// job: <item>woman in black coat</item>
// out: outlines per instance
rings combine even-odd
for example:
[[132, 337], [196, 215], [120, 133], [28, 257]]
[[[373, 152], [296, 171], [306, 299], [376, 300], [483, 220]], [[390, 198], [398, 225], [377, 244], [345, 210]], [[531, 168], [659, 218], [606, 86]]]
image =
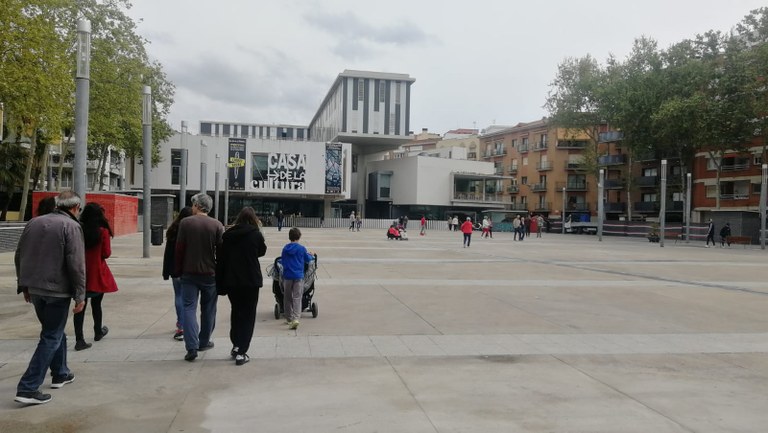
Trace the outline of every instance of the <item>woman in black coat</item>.
[[184, 207], [179, 213], [177, 217], [168, 228], [166, 234], [166, 244], [164, 252], [162, 274], [164, 280], [172, 279], [174, 293], [174, 301], [177, 320], [176, 323], [176, 330], [174, 334], [174, 339], [178, 341], [183, 341], [183, 321], [184, 311], [181, 293], [181, 284], [179, 275], [174, 275], [175, 257], [175, 248], [179, 225], [181, 220], [192, 215], [192, 211], [191, 207]]
[[264, 238], [259, 228], [258, 220], [252, 207], [245, 207], [239, 214], [234, 225], [223, 234], [222, 246], [217, 253], [217, 263], [216, 276], [217, 290], [220, 295], [227, 295], [231, 304], [231, 320], [230, 339], [233, 345], [231, 354], [235, 361], [236, 365], [242, 365], [249, 361], [248, 352], [254, 329], [259, 292], [263, 284], [261, 269], [259, 258], [265, 255], [267, 249]]

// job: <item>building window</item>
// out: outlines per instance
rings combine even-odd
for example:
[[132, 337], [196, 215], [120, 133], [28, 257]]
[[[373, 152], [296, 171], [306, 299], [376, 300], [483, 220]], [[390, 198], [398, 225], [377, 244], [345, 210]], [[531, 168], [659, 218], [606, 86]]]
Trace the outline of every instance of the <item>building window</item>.
[[358, 156], [360, 155], [354, 154], [352, 156], [352, 173], [357, 173], [358, 171]]
[[545, 133], [540, 135], [540, 147], [545, 148], [547, 147], [547, 134]]
[[399, 82], [396, 82], [395, 104], [400, 104], [401, 102], [401, 97], [400, 92], [401, 94], [401, 82], [397, 81]]
[[528, 164], [528, 157], [523, 157], [522, 160], [522, 164], [523, 166], [527, 166]]
[[358, 82], [358, 99], [359, 101], [363, 101], [364, 99], [364, 89], [365, 91], [364, 84], [365, 84], [363, 79], [359, 79]]
[[386, 100], [386, 86], [384, 81], [380, 81], [379, 88], [379, 102], [383, 104]]
[[224, 124], [223, 126], [223, 130], [222, 134], [225, 138], [226, 137], [230, 136], [231, 125], [227, 124]]
[[522, 176], [520, 181], [522, 185], [527, 185], [528, 183], [528, 177], [526, 176]]
[[304, 129], [302, 128], [298, 129], [297, 130], [297, 140], [303, 140], [304, 138]]
[[201, 123], [200, 126], [200, 134], [203, 135], [211, 135], [211, 123]]
[[655, 193], [645, 193], [641, 195], [641, 201], [644, 202], [656, 202], [658, 201], [657, 194]]
[[762, 155], [755, 155], [753, 161], [753, 165], [757, 166], [761, 166], [763, 163], [763, 159]]
[[706, 186], [706, 197], [709, 198], [716, 198], [717, 196], [717, 186], [715, 185], [710, 185]]
[[[181, 156], [181, 149], [171, 149], [171, 185], [180, 185]], [[187, 185], [189, 178], [187, 175]]]
[[249, 136], [249, 131], [250, 127], [246, 125], [241, 125], [240, 128], [240, 136], [244, 138], [250, 137]]
[[655, 168], [644, 168], [642, 171], [643, 174], [642, 175], [646, 177], [658, 176], [658, 169], [654, 167]]

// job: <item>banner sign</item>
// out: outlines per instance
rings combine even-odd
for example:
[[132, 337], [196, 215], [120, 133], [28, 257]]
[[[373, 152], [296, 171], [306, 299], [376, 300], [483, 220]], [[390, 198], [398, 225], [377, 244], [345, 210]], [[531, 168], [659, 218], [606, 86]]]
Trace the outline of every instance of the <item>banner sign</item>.
[[246, 147], [246, 138], [229, 138], [228, 160], [227, 164], [228, 170], [228, 181], [230, 190], [245, 190], [245, 169]]
[[326, 143], [325, 174], [325, 192], [328, 194], [340, 194], [342, 190], [342, 145], [339, 143]]
[[254, 189], [300, 191], [306, 190], [306, 178], [307, 158], [307, 154], [279, 153], [270, 153], [266, 154], [254, 153], [252, 156], [252, 185]]

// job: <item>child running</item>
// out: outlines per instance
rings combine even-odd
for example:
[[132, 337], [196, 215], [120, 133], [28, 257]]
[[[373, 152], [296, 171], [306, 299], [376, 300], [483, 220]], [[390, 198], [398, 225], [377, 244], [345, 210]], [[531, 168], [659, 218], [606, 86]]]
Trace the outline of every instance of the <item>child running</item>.
[[301, 237], [301, 233], [299, 229], [295, 227], [289, 230], [289, 237], [290, 243], [286, 244], [283, 249], [281, 255], [281, 261], [283, 268], [282, 274], [284, 297], [283, 303], [286, 321], [290, 329], [297, 329], [299, 325], [299, 320], [302, 310], [302, 299], [304, 284], [304, 270], [306, 265], [315, 258], [308, 252], [305, 247], [298, 242]]

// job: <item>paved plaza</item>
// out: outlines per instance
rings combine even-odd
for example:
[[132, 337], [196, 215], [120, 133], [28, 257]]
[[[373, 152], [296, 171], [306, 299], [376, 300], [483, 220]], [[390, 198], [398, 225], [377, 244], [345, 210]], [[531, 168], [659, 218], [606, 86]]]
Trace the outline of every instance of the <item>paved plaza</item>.
[[[108, 336], [88, 350], [75, 353], [71, 319], [68, 325], [70, 366], [78, 379], [61, 389], [49, 390], [50, 380], [42, 388], [54, 396], [52, 403], [24, 408], [13, 401], [16, 385], [34, 350], [40, 329], [31, 307], [16, 295], [12, 252], [0, 256], [0, 432], [300, 432], [657, 432], [765, 432], [768, 424], [768, 254], [758, 247], [704, 248], [702, 243], [667, 243], [663, 249], [642, 239], [550, 234], [516, 243], [510, 233], [497, 233], [492, 240], [473, 235], [471, 248], [462, 248], [461, 233], [432, 231], [422, 238], [413, 230], [409, 241], [386, 241], [384, 230], [304, 229], [302, 243], [319, 256], [315, 298], [320, 310], [316, 319], [306, 312], [296, 332], [274, 318], [271, 285], [262, 288], [250, 363], [237, 367], [229, 357], [229, 301], [220, 296], [214, 347], [192, 363], [183, 361], [184, 345], [171, 338], [175, 323], [171, 283], [161, 279], [162, 246], [152, 248], [152, 259], [143, 259], [141, 234], [115, 238], [110, 263], [121, 291], [104, 296], [104, 323], [111, 329]], [[261, 267], [269, 265], [287, 241], [287, 231], [265, 228], [268, 250]], [[85, 329], [89, 341], [91, 315], [88, 311]]]

